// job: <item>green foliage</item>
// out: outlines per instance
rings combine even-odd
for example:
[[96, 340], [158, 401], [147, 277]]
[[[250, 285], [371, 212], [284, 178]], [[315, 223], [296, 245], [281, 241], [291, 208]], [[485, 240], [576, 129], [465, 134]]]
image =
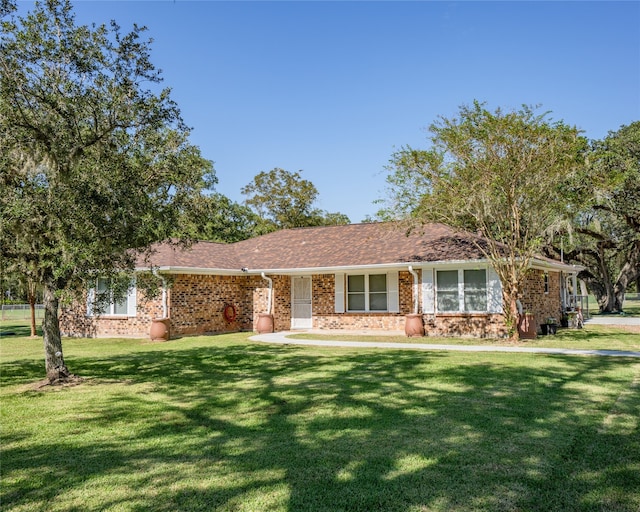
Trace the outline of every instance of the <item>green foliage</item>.
[[190, 209], [184, 212], [181, 230], [189, 234], [190, 238], [197, 240], [201, 240], [232, 243], [250, 238], [259, 234], [260, 218], [249, 208], [234, 202], [222, 194], [214, 193], [207, 195], [202, 194], [193, 204]]
[[566, 258], [587, 267], [582, 275], [597, 298], [600, 310], [609, 312], [622, 310], [625, 290], [640, 277], [640, 122], [635, 122], [609, 133], [603, 141], [592, 141], [587, 166], [577, 175], [572, 187], [571, 204], [571, 229], [567, 232], [572, 236], [566, 237]]
[[[24, 17], [12, 16], [2, 20], [0, 67], [0, 171], [0, 213], [3, 224], [0, 234], [0, 246], [6, 265], [33, 272], [36, 280], [45, 286], [45, 301], [55, 301], [61, 292], [77, 290], [79, 285], [100, 275], [114, 275], [133, 268], [137, 255], [145, 252], [151, 244], [174, 235], [182, 213], [203, 190], [215, 182], [211, 163], [201, 157], [199, 149], [188, 142], [189, 132], [168, 89], [160, 89], [161, 76], [150, 61], [150, 41], [142, 39], [146, 28], [134, 26], [132, 31], [124, 34], [114, 21], [110, 26], [77, 26], [69, 0], [50, 0], [36, 3], [33, 11]], [[50, 303], [51, 318], [45, 315], [45, 347], [49, 338], [56, 340], [56, 353], [61, 352], [57, 322], [56, 304]]]
[[581, 168], [586, 143], [576, 128], [550, 120], [547, 113], [538, 114], [534, 108], [523, 106], [521, 110], [508, 112], [498, 109], [492, 113], [477, 101], [470, 106], [461, 107], [458, 117], [440, 119], [430, 126], [430, 148], [423, 150], [406, 147], [392, 155], [389, 167], [390, 200], [388, 207], [380, 212], [383, 218], [411, 219], [415, 222], [441, 222], [458, 228], [481, 233], [486, 239], [480, 246], [493, 264], [502, 282], [507, 314], [516, 315], [515, 301], [532, 257], [541, 250], [548, 234], [556, 230], [565, 213], [567, 180]]
[[329, 213], [313, 207], [319, 193], [313, 183], [301, 178], [301, 171], [292, 173], [279, 168], [275, 168], [268, 172], [261, 172], [255, 176], [251, 183], [242, 188], [242, 194], [250, 197], [244, 202], [255, 211], [260, 219], [258, 230], [260, 234], [280, 229], [326, 225], [348, 224], [349, 220], [346, 215], [339, 213]]
[[348, 216], [339, 212], [332, 213], [328, 212], [324, 212], [320, 220], [319, 218], [320, 225], [327, 225], [325, 226], [334, 225], [345, 225], [350, 223], [350, 220]]
[[449, 225], [481, 232], [491, 239], [506, 245], [519, 257], [529, 257], [541, 248], [545, 232], [555, 224], [564, 203], [562, 196], [566, 178], [577, 171], [581, 164], [580, 153], [586, 142], [579, 137], [577, 130], [562, 123], [549, 121], [546, 114], [539, 115], [529, 106], [518, 111], [504, 112], [499, 109], [492, 113], [476, 101], [472, 106], [462, 106], [458, 118], [442, 119], [431, 125], [431, 149], [421, 150], [405, 147], [393, 155], [389, 166], [391, 195], [391, 205], [384, 213], [430, 221], [443, 222]]
[[590, 177], [596, 189], [592, 205], [597, 209], [602, 209], [612, 212], [638, 234], [640, 230], [640, 120], [622, 127], [617, 132], [610, 132], [604, 141], [593, 141], [593, 152], [591, 158]]
[[142, 83], [158, 84], [161, 78], [149, 60], [149, 42], [140, 40], [144, 29], [137, 27], [129, 34], [122, 34], [118, 26], [92, 28], [75, 26], [70, 3], [49, 1], [46, 6], [39, 4], [27, 18], [3, 22], [0, 120], [2, 144], [6, 149], [2, 177], [3, 253], [11, 260], [36, 259], [39, 272], [51, 274], [64, 281], [87, 272], [108, 272], [115, 266], [130, 266], [134, 256], [128, 249], [143, 250], [150, 244], [171, 234], [180, 210], [212, 179], [211, 166], [187, 140], [188, 132], [167, 89], [158, 92], [142, 89]]
[[3, 17], [8, 15], [15, 10], [16, 6], [16, 4], [15, 0], [0, 0], [0, 17]]

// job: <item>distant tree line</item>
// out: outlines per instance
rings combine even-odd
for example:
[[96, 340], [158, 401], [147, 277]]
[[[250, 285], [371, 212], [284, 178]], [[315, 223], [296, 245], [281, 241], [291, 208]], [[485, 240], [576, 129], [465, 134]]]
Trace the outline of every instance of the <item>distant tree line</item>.
[[185, 223], [188, 235], [194, 239], [224, 242], [235, 242], [281, 229], [328, 225], [350, 224], [350, 218], [339, 212], [333, 213], [321, 210], [314, 206], [319, 194], [317, 189], [311, 181], [301, 178], [302, 171], [290, 172], [280, 168], [275, 168], [270, 171], [258, 173], [240, 192], [248, 198], [242, 203], [236, 203], [220, 193], [202, 194], [195, 203], [192, 210], [185, 212]]

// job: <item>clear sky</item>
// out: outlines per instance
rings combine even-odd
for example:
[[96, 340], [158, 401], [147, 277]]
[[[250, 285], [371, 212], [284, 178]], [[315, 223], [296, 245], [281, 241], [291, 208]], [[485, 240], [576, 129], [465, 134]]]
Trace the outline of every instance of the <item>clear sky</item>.
[[[588, 138], [601, 139], [610, 131], [640, 119], [640, 2], [559, 2], [549, 1], [527, 2], [341, 2], [104, 1], [74, 1], [78, 23], [117, 21], [125, 31], [135, 23], [147, 26], [154, 41], [151, 60], [160, 69], [189, 126], [193, 127], [192, 140], [214, 164], [219, 181], [216, 190], [240, 203], [246, 198], [239, 192], [257, 173], [278, 167], [299, 172], [319, 189], [318, 208], [347, 214], [354, 223], [378, 210], [373, 201], [385, 195], [385, 166], [394, 151], [404, 145], [426, 147], [427, 127], [440, 116], [452, 117], [461, 105], [477, 100], [487, 102], [488, 108], [510, 109], [539, 104], [555, 118], [579, 127]], [[33, 2], [20, 1], [21, 11], [30, 7]]]

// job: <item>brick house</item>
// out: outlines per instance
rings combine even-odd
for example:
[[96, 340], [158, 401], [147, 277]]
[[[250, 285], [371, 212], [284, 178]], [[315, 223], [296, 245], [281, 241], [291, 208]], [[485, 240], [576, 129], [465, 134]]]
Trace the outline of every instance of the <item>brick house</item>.
[[[295, 329], [345, 329], [404, 330], [406, 315], [420, 312], [426, 335], [500, 337], [506, 333], [502, 311], [502, 294], [500, 280], [479, 249], [484, 239], [471, 233], [461, 233], [441, 224], [431, 224], [410, 233], [386, 223], [364, 224], [288, 229], [232, 244], [198, 242], [187, 250], [159, 244], [149, 261], [138, 269], [149, 271], [149, 264], [170, 281], [162, 299], [143, 301], [133, 284], [126, 299], [112, 305], [99, 315], [92, 314], [90, 303], [67, 308], [61, 313], [61, 329], [68, 336], [147, 336], [153, 319], [164, 316], [170, 317], [171, 336], [254, 330], [261, 314], [271, 313], [275, 331]], [[570, 299], [568, 281], [572, 280], [575, 294], [576, 267], [545, 258], [533, 260], [523, 291], [523, 308], [535, 314], [538, 325], [548, 317], [559, 317]]]

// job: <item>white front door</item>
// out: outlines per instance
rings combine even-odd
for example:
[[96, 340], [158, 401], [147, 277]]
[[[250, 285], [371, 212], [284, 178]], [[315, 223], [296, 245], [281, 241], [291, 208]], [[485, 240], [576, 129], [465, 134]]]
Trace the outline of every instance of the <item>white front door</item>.
[[308, 329], [312, 328], [312, 278], [309, 276], [296, 277], [292, 277], [292, 302], [291, 325], [291, 329]]

